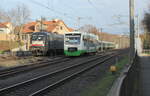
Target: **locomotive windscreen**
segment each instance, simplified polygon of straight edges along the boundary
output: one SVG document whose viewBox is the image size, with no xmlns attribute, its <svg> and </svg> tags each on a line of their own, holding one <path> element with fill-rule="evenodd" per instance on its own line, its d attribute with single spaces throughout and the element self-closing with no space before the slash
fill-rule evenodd
<svg viewBox="0 0 150 96">
<path fill-rule="evenodd" d="M 32 41 L 41 41 L 45 40 L 45 36 L 43 35 L 32 35 Z"/>
<path fill-rule="evenodd" d="M 65 37 L 65 44 L 80 44 L 81 35 L 79 34 L 66 34 Z"/>
</svg>

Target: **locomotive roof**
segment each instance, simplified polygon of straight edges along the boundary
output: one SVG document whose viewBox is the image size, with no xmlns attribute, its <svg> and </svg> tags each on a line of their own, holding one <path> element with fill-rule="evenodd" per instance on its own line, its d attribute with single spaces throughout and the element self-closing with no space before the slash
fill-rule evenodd
<svg viewBox="0 0 150 96">
<path fill-rule="evenodd" d="M 85 32 L 81 31 L 83 32 L 79 31 L 71 31 L 73 32 L 68 32 L 64 34 L 77 34 L 75 33 L 80 34 L 87 34 L 93 36 L 98 36 L 92 33 Z"/>
<path fill-rule="evenodd" d="M 52 35 L 57 35 L 61 36 L 61 34 L 57 34 L 52 32 L 36 32 L 32 33 L 33 36 L 33 34 L 38 35 L 41 34 L 45 35 L 54 34 Z"/>
<path fill-rule="evenodd" d="M 94 34 L 86 32 L 76 31 L 72 31 L 74 32 L 68 32 L 64 34 L 80 34 L 89 36 L 94 38 L 98 38 L 98 36 Z"/>
<path fill-rule="evenodd" d="M 50 32 L 33 32 L 35 33 L 31 33 L 34 34 L 50 34 Z"/>
<path fill-rule="evenodd" d="M 76 33 L 86 33 L 88 32 L 80 31 L 73 31 L 71 32 L 67 32 L 64 34 Z"/>
<path fill-rule="evenodd" d="M 53 37 L 54 38 L 64 38 L 64 36 L 60 34 L 58 34 L 51 32 L 34 32 L 36 33 L 32 33 L 32 35 L 49 35 Z"/>
</svg>

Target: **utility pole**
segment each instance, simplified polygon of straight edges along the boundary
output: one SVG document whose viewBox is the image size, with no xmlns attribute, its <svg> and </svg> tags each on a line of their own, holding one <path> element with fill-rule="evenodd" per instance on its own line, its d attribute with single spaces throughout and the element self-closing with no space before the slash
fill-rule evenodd
<svg viewBox="0 0 150 96">
<path fill-rule="evenodd" d="M 134 31 L 134 0 L 129 0 L 129 7 L 130 17 L 129 21 L 130 19 L 130 64 L 132 62 L 135 52 L 135 46 L 134 33 L 135 29 Z"/>
<path fill-rule="evenodd" d="M 40 30 L 41 30 L 42 33 L 43 31 L 43 21 L 42 23 L 43 20 L 41 15 L 41 21 L 40 22 L 41 26 Z"/>
<path fill-rule="evenodd" d="M 103 29 L 101 27 L 100 29 L 100 33 L 101 33 L 100 37 L 101 43 L 101 51 L 103 51 L 103 44 L 102 37 L 102 33 Z"/>
<path fill-rule="evenodd" d="M 136 23 L 135 30 L 135 49 L 138 50 L 138 24 L 139 24 L 138 20 L 138 16 L 139 15 L 135 16 Z"/>
<path fill-rule="evenodd" d="M 83 18 L 79 17 L 77 19 L 77 27 L 80 27 L 80 20 Z"/>
</svg>

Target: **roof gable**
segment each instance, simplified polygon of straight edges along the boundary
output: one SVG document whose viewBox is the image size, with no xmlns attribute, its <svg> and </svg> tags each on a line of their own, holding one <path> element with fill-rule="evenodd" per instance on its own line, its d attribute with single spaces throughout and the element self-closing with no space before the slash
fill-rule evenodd
<svg viewBox="0 0 150 96">
<path fill-rule="evenodd" d="M 0 23 L 0 28 L 9 28 L 7 26 L 2 23 Z"/>
</svg>

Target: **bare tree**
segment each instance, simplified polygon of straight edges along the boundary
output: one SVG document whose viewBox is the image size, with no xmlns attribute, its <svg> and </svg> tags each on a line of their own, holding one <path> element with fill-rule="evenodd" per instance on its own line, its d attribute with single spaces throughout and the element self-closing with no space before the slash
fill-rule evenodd
<svg viewBox="0 0 150 96">
<path fill-rule="evenodd" d="M 14 25 L 19 26 L 27 22 L 30 18 L 30 11 L 26 5 L 22 4 L 17 6 L 15 7 L 17 8 L 14 8 L 8 11 L 8 16 L 11 17 L 11 21 Z"/>
<path fill-rule="evenodd" d="M 27 6 L 26 7 L 23 3 L 22 5 L 19 5 L 15 8 L 10 10 L 9 13 L 8 13 L 11 18 L 11 22 L 16 26 L 18 26 L 18 31 L 17 29 L 15 33 L 18 34 L 18 38 L 19 48 L 21 46 L 22 34 L 24 24 L 30 19 L 30 11 Z"/>
<path fill-rule="evenodd" d="M 9 22 L 10 21 L 10 17 L 8 16 L 7 12 L 2 9 L 0 9 L 0 22 Z"/>
<path fill-rule="evenodd" d="M 23 26 L 23 24 L 24 24 L 28 21 L 30 20 L 30 11 L 26 5 L 22 4 L 18 5 L 14 8 L 11 9 L 7 11 L 5 11 L 1 9 L 0 10 L 0 21 L 3 22 L 10 22 L 15 26 L 20 26 L 20 30 Z"/>
<path fill-rule="evenodd" d="M 83 31 L 96 34 L 100 31 L 94 26 L 92 25 L 85 25 L 80 28 L 78 29 L 81 31 Z"/>
<path fill-rule="evenodd" d="M 21 46 L 22 36 L 23 27 L 26 22 L 30 20 L 30 11 L 26 5 L 22 4 L 18 5 L 14 8 L 10 9 L 5 16 L 7 19 L 5 20 L 7 20 L 13 24 L 13 26 L 15 26 L 14 32 L 16 35 L 17 40 L 18 38 L 19 48 Z M 18 30 L 15 30 L 16 29 Z"/>
</svg>

